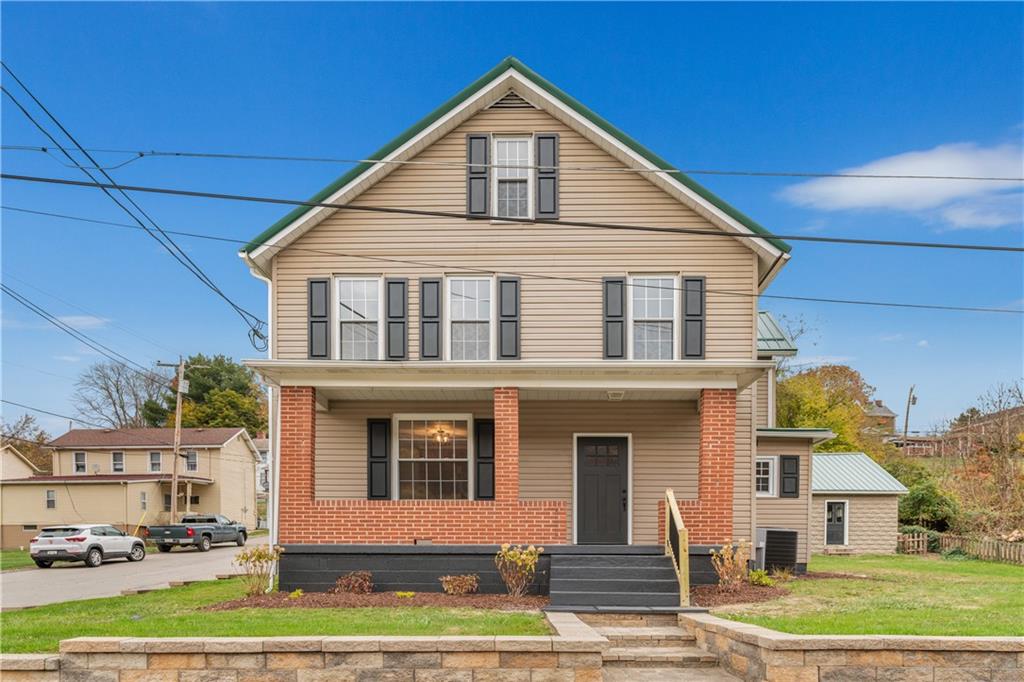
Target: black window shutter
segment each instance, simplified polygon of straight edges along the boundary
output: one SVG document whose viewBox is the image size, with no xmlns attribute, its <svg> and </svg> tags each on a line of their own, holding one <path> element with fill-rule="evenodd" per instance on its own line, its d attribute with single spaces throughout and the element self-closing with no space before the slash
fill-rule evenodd
<svg viewBox="0 0 1024 682">
<path fill-rule="evenodd" d="M 537 161 L 536 184 L 536 217 L 541 218 L 553 219 L 559 217 L 559 175 L 558 171 L 559 137 L 557 133 L 542 133 L 536 135 L 536 157 Z"/>
<path fill-rule="evenodd" d="M 520 279 L 516 277 L 499 277 L 497 281 L 498 293 L 498 359 L 519 359 L 520 355 Z"/>
<path fill-rule="evenodd" d="M 780 477 L 779 498 L 798 498 L 799 494 L 800 460 L 799 456 L 779 456 L 780 470 Z"/>
<path fill-rule="evenodd" d="M 467 199 L 466 212 L 471 215 L 489 216 L 489 187 L 490 171 L 489 167 L 490 143 L 490 136 L 486 134 L 470 134 L 466 136 L 467 158 Z"/>
<path fill-rule="evenodd" d="M 427 360 L 441 360 L 443 331 L 442 322 L 442 280 L 438 278 L 421 278 L 419 282 L 420 310 L 420 359 Z"/>
<path fill-rule="evenodd" d="M 625 284 L 625 278 L 619 277 L 604 277 L 603 282 L 603 324 L 604 358 L 609 359 L 624 359 L 626 355 Z"/>
<path fill-rule="evenodd" d="M 495 429 L 493 419 L 479 419 L 474 422 L 475 430 L 474 439 L 475 461 L 475 499 L 494 499 L 495 493 L 494 470 L 494 437 Z"/>
<path fill-rule="evenodd" d="M 330 354 L 329 347 L 330 332 L 329 297 L 330 279 L 309 279 L 307 283 L 308 291 L 308 358 L 313 359 L 328 359 Z"/>
<path fill-rule="evenodd" d="M 408 356 L 408 280 L 404 278 L 385 279 L 385 288 L 386 360 L 406 360 Z"/>
<path fill-rule="evenodd" d="M 390 434 L 391 422 L 387 419 L 367 419 L 367 452 L 368 460 L 367 483 L 367 499 L 390 499 Z"/>
<path fill-rule="evenodd" d="M 705 277 L 684 277 L 682 281 L 683 285 L 682 346 L 682 353 L 683 359 L 699 359 L 705 356 L 706 315 Z"/>
</svg>

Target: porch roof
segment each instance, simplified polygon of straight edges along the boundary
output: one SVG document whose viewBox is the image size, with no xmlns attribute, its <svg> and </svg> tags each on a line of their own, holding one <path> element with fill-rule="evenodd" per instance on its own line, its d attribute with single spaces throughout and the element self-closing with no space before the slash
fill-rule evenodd
<svg viewBox="0 0 1024 682">
<path fill-rule="evenodd" d="M 244 361 L 271 384 L 279 386 L 313 386 L 331 399 L 387 399 L 399 394 L 411 397 L 489 398 L 493 387 L 519 387 L 521 399 L 694 399 L 702 388 L 745 389 L 776 363 L 769 360 L 616 361 L 604 360 L 559 361 L 537 360 L 472 362 L 274 360 L 266 359 Z"/>
</svg>

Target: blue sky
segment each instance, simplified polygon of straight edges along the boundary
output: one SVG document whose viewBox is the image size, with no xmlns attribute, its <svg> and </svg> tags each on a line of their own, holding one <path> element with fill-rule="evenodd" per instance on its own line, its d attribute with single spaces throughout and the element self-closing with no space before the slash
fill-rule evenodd
<svg viewBox="0 0 1024 682">
<path fill-rule="evenodd" d="M 358 157 L 369 153 L 511 53 L 679 167 L 757 170 L 842 170 L 1020 175 L 1024 108 L 1024 10 L 1020 4 L 425 5 L 297 4 L 3 4 L 2 57 L 86 146 Z M 239 319 L 142 233 L 3 211 L 2 263 L 5 282 L 127 356 L 144 363 L 200 351 L 254 357 Z M 920 397 L 910 427 L 922 430 L 957 414 L 990 385 L 1022 376 L 1022 316 L 914 311 L 765 300 L 762 307 L 787 315 L 802 315 L 811 328 L 797 362 L 844 361 L 856 367 L 898 413 L 912 382 Z M 1020 186 L 999 184 L 701 177 L 701 181 L 775 232 L 1019 245 L 1023 242 Z M 1024 259 L 1019 255 L 794 244 L 793 258 L 768 293 L 995 307 L 1024 307 Z M 71 414 L 71 381 L 97 357 L 4 297 L 2 394 L 8 399 Z M 344 165 L 144 158 L 112 173 L 119 182 L 304 198 L 347 169 Z M 146 195 L 138 200 L 165 228 L 247 239 L 286 212 L 278 207 Z M 123 222 L 119 210 L 96 190 L 3 183 L 3 204 Z M 230 245 L 181 238 L 180 242 L 230 296 L 263 315 L 265 286 L 249 276 Z M 4 172 L 79 178 L 43 154 L 12 151 L 3 153 Z M 1 115 L 4 144 L 43 145 L 44 140 L 5 99 Z M 66 421 L 43 416 L 41 422 L 55 433 Z M 115 164 L 126 157 L 107 153 L 101 161 Z M 5 405 L 5 419 L 21 413 Z"/>
</svg>

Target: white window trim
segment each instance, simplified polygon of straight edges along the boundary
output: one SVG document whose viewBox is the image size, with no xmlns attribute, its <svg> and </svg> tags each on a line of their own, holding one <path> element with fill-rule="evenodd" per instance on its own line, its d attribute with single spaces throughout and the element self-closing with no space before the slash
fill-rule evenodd
<svg viewBox="0 0 1024 682">
<path fill-rule="evenodd" d="M 125 459 L 125 453 L 122 451 L 112 451 L 111 454 L 111 469 L 110 469 L 112 473 L 125 473 L 126 464 Z M 121 455 L 121 470 L 116 469 L 115 464 L 115 455 Z"/>
<path fill-rule="evenodd" d="M 609 437 L 626 438 L 627 442 L 627 545 L 633 545 L 633 517 L 634 513 L 633 500 L 633 445 L 631 433 L 586 433 L 573 433 L 571 454 L 572 468 L 572 485 L 571 494 L 572 518 L 572 545 L 578 544 L 577 540 L 578 524 L 577 484 L 578 468 L 578 439 L 588 437 Z"/>
<path fill-rule="evenodd" d="M 329 318 L 333 326 L 331 332 L 333 340 L 332 357 L 341 361 L 341 336 L 340 301 L 339 284 L 343 281 L 363 281 L 376 280 L 378 289 L 378 311 L 377 326 L 378 340 L 377 357 L 368 361 L 383 360 L 385 351 L 384 324 L 385 311 L 384 288 L 384 276 L 379 274 L 371 275 L 337 275 L 332 278 L 333 284 L 331 288 L 330 297 L 331 312 Z M 358 360 L 349 360 L 353 362 L 365 362 Z"/>
<path fill-rule="evenodd" d="M 392 500 L 400 500 L 399 487 L 399 422 L 403 420 L 424 420 L 428 421 L 457 420 L 463 420 L 467 422 L 467 497 L 465 501 L 475 500 L 475 429 L 473 413 L 401 413 L 392 415 L 391 434 L 391 456 L 390 454 Z M 449 501 L 464 501 L 462 500 L 435 500 L 444 502 Z"/>
<path fill-rule="evenodd" d="M 671 278 L 673 285 L 672 322 L 672 356 L 670 360 L 680 359 L 680 351 L 681 298 L 681 273 L 651 272 L 653 273 L 638 272 L 627 274 L 626 307 L 626 331 L 627 359 L 634 360 L 634 336 L 633 332 L 634 324 L 632 296 L 633 279 L 658 278 Z"/>
<path fill-rule="evenodd" d="M 760 455 L 755 457 L 754 483 L 755 495 L 759 498 L 778 498 L 779 466 L 779 455 Z M 770 487 L 768 492 L 763 492 L 757 491 L 757 477 L 756 464 L 762 461 L 766 461 L 770 462 L 769 482 Z"/>
<path fill-rule="evenodd" d="M 850 507 L 848 499 L 826 499 L 825 502 L 823 517 L 823 548 L 834 547 L 845 547 L 849 546 L 849 532 L 848 528 Z M 828 543 L 828 505 L 831 503 L 840 503 L 844 505 L 843 518 L 843 543 L 840 545 Z"/>
<path fill-rule="evenodd" d="M 162 460 L 163 462 L 162 452 L 154 451 L 147 451 L 147 473 L 162 473 Z M 152 455 L 159 454 L 159 466 L 155 471 L 152 467 Z"/>
<path fill-rule="evenodd" d="M 147 491 L 140 491 L 140 509 L 143 511 L 148 511 L 148 495 Z"/>
<path fill-rule="evenodd" d="M 55 489 L 46 489 L 44 495 L 44 509 L 57 509 L 57 498 Z M 49 503 L 52 499 L 53 504 L 51 507 Z"/>
<path fill-rule="evenodd" d="M 490 315 L 488 320 L 489 330 L 489 354 L 488 361 L 496 360 L 497 328 L 497 276 L 478 276 L 453 274 L 444 276 L 444 299 L 442 307 L 442 313 L 444 344 L 444 356 L 446 361 L 462 363 L 482 362 L 478 360 L 453 360 L 451 352 L 452 328 L 452 323 L 457 321 L 451 318 L 451 280 L 465 280 L 490 281 Z"/>
<path fill-rule="evenodd" d="M 183 458 L 184 462 L 184 468 L 185 472 L 199 472 L 199 454 L 198 450 L 187 450 L 185 453 L 186 456 Z M 188 469 L 188 455 L 190 455 L 194 453 L 195 457 L 196 465 L 194 469 Z"/>
<path fill-rule="evenodd" d="M 88 473 L 88 462 L 87 453 L 83 451 L 74 451 L 72 458 L 72 464 L 73 474 L 78 475 L 83 475 Z M 78 471 L 77 460 L 80 454 L 82 457 L 83 467 L 83 471 Z"/>
<path fill-rule="evenodd" d="M 497 211 L 498 202 L 497 200 L 499 180 L 496 165 L 498 165 L 497 148 L 499 140 L 503 141 L 518 140 L 527 141 L 527 193 L 528 205 L 526 218 L 534 218 L 534 200 L 536 177 L 534 158 L 535 150 L 535 136 L 531 134 L 516 135 L 509 134 L 507 135 L 491 135 L 491 141 L 490 158 L 491 162 L 490 207 L 491 216 L 494 221 L 508 220 L 511 218 L 498 216 Z M 523 218 L 512 218 L 516 220 Z"/>
</svg>

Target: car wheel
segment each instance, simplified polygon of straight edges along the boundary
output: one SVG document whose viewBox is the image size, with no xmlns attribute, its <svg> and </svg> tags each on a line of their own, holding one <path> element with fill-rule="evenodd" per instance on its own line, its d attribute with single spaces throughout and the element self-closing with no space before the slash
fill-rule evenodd
<svg viewBox="0 0 1024 682">
<path fill-rule="evenodd" d="M 91 568 L 100 566 L 103 559 L 103 555 L 101 550 L 94 547 L 87 552 L 84 562 L 86 566 Z"/>
<path fill-rule="evenodd" d="M 163 553 L 167 553 L 171 551 L 172 547 L 169 545 L 158 545 L 157 547 L 159 552 Z"/>
<path fill-rule="evenodd" d="M 210 550 L 211 546 L 211 540 L 209 536 L 202 536 L 197 546 L 197 547 L 200 552 L 206 552 Z"/>
<path fill-rule="evenodd" d="M 53 563 L 52 561 L 40 560 L 34 560 L 34 563 L 40 568 L 50 568 Z"/>
<path fill-rule="evenodd" d="M 135 544 L 132 548 L 127 557 L 128 561 L 135 562 L 141 561 L 145 559 L 146 553 L 145 547 L 140 544 Z"/>
<path fill-rule="evenodd" d="M 239 533 L 236 542 L 237 546 L 244 546 L 247 538 L 245 533 Z"/>
</svg>

